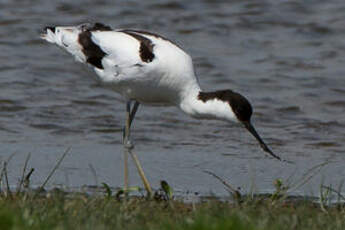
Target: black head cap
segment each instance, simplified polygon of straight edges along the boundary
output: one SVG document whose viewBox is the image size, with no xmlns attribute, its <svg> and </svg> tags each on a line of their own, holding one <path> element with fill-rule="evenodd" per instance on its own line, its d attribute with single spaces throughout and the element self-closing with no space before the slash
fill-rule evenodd
<svg viewBox="0 0 345 230">
<path fill-rule="evenodd" d="M 242 122 L 250 121 L 253 112 L 252 107 L 248 100 L 243 96 L 242 95 L 231 90 L 219 90 L 221 91 L 209 92 L 200 92 L 198 98 L 204 102 L 211 100 L 216 99 L 229 103 L 238 120 Z"/>
<path fill-rule="evenodd" d="M 198 99 L 204 102 L 215 99 L 221 100 L 225 102 L 228 102 L 232 110 L 236 116 L 239 121 L 243 123 L 246 129 L 256 138 L 260 145 L 263 150 L 268 153 L 273 157 L 281 161 L 281 158 L 273 153 L 264 142 L 257 132 L 253 126 L 250 121 L 253 111 L 252 107 L 248 100 L 245 97 L 238 93 L 234 92 L 230 90 L 220 90 L 222 91 L 208 92 L 199 92 Z"/>
<path fill-rule="evenodd" d="M 249 102 L 245 97 L 238 93 L 234 92 L 231 91 L 229 101 L 229 103 L 233 111 L 238 119 L 239 120 L 242 122 L 246 121 L 250 121 L 253 111 L 251 104 Z"/>
</svg>

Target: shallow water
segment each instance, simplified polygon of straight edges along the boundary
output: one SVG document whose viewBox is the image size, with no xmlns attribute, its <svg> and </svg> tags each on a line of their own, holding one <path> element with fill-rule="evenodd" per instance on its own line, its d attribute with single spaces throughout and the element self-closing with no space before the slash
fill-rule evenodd
<svg viewBox="0 0 345 230">
<path fill-rule="evenodd" d="M 209 170 L 245 191 L 252 189 L 259 192 L 265 192 L 273 189 L 273 180 L 279 178 L 298 181 L 308 169 L 326 161 L 331 161 L 308 183 L 294 193 L 312 195 L 317 193 L 321 183 L 337 187 L 345 178 L 345 118 L 344 114 L 345 108 L 345 3 L 339 0 L 325 1 L 240 1 L 205 0 L 201 1 L 124 1 L 117 3 L 110 1 L 11 1 L 1 0 L 0 5 L 0 160 L 6 160 L 12 153 L 16 153 L 8 166 L 10 182 L 15 185 L 19 179 L 27 154 L 32 153 L 28 166 L 36 169 L 32 177 L 32 185 L 40 185 L 66 149 L 72 147 L 69 154 L 50 182 L 51 186 L 61 185 L 69 187 L 77 187 L 105 182 L 114 187 L 123 185 L 123 172 L 121 132 L 125 114 L 125 105 L 116 94 L 101 87 L 94 79 L 94 73 L 57 48 L 40 40 L 39 35 L 40 29 L 47 25 L 68 25 L 99 21 L 117 28 L 134 28 L 154 31 L 169 37 L 191 54 L 202 88 L 209 90 L 231 88 L 245 95 L 253 104 L 255 111 L 253 122 L 259 133 L 278 155 L 296 164 L 287 164 L 268 158 L 253 139 L 242 127 L 217 121 L 200 121 L 187 117 L 175 108 L 140 107 L 133 129 L 135 149 L 150 180 L 156 189 L 161 179 L 167 180 L 177 191 L 207 194 L 212 193 L 221 196 L 227 194 L 221 183 L 202 171 Z M 135 169 L 131 164 L 130 184 L 141 185 Z"/>
</svg>

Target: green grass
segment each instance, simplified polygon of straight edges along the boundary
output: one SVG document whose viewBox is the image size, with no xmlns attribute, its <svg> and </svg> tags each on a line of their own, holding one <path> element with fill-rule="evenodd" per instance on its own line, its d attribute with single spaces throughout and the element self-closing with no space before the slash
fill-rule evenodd
<svg viewBox="0 0 345 230">
<path fill-rule="evenodd" d="M 341 185 L 337 190 L 329 186 L 320 185 L 320 191 L 319 204 L 313 203 L 308 197 L 296 199 L 288 196 L 288 191 L 298 188 L 308 182 L 328 162 L 315 166 L 309 170 L 295 183 L 284 183 L 280 178 L 274 181 L 275 191 L 271 194 L 253 196 L 242 194 L 226 181 L 209 171 L 205 171 L 221 182 L 229 192 L 233 202 L 219 201 L 212 197 L 207 201 L 194 204 L 188 204 L 175 200 L 170 200 L 173 196 L 173 190 L 166 181 L 161 181 L 161 188 L 153 199 L 147 199 L 143 197 L 131 197 L 124 199 L 125 191 L 119 190 L 115 195 L 107 184 L 103 183 L 104 196 L 72 193 L 66 193 L 59 190 L 53 190 L 49 192 L 44 192 L 45 186 L 69 150 L 67 149 L 42 185 L 35 191 L 30 190 L 30 177 L 35 169 L 26 172 L 30 154 L 26 159 L 19 185 L 16 192 L 10 190 L 7 174 L 7 163 L 10 159 L 4 162 L 0 175 L 0 230 L 39 229 L 59 230 L 68 229 L 98 230 L 109 229 L 144 230 L 148 229 L 157 230 L 279 230 L 292 230 L 303 229 L 312 230 L 345 229 L 345 205 L 340 203 L 330 206 L 330 200 L 336 196 L 339 201 L 345 201 L 345 197 L 341 193 Z M 139 191 L 139 187 L 132 187 L 129 191 Z"/>
<path fill-rule="evenodd" d="M 174 229 L 181 230 L 235 230 L 306 229 L 322 230 L 333 229 L 345 229 L 345 207 L 340 205 L 323 209 L 319 205 L 306 200 L 295 201 L 279 200 L 273 200 L 268 197 L 259 197 L 247 200 L 238 204 L 223 202 L 211 201 L 194 204 L 187 204 L 177 201 L 148 200 L 144 198 L 132 197 L 127 200 L 119 200 L 113 197 L 88 196 L 84 194 L 71 194 L 55 193 L 42 197 L 21 193 L 11 197 L 0 196 L 0 230 L 15 229 L 86 229 L 94 230 L 103 229 L 141 229 L 170 230 Z"/>
</svg>

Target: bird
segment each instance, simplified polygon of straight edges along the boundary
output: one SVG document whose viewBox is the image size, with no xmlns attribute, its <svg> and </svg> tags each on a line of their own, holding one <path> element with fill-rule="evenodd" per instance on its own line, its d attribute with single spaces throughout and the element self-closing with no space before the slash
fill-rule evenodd
<svg viewBox="0 0 345 230">
<path fill-rule="evenodd" d="M 252 124 L 251 119 L 253 112 L 253 108 L 247 98 L 231 89 L 212 91 L 206 91 L 202 90 L 195 73 L 191 56 L 184 51 L 179 45 L 165 37 L 148 31 L 133 29 L 113 29 L 109 26 L 102 23 L 86 23 L 74 26 L 48 26 L 43 29 L 41 38 L 62 48 L 75 57 L 78 62 L 86 63 L 94 70 L 103 85 L 121 95 L 126 100 L 126 121 L 123 131 L 123 143 L 125 151 L 124 182 L 125 190 L 128 186 L 128 169 L 127 165 L 128 153 L 132 156 L 148 194 L 152 194 L 152 189 L 144 173 L 137 156 L 132 150 L 133 145 L 130 139 L 130 129 L 136 113 L 140 104 L 156 106 L 175 106 L 191 117 L 198 119 L 208 119 L 221 120 L 226 122 L 242 124 L 257 141 L 263 150 L 276 159 L 281 160 L 265 143 Z"/>
</svg>

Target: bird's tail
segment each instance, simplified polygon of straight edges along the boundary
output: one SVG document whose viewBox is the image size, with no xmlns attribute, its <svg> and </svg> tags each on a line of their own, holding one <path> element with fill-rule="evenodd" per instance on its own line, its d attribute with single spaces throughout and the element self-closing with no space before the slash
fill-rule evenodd
<svg viewBox="0 0 345 230">
<path fill-rule="evenodd" d="M 53 43 L 57 45 L 73 55 L 77 60 L 81 62 L 85 62 L 85 55 L 83 54 L 81 45 L 79 43 L 78 38 L 79 40 L 79 35 L 83 30 L 83 26 L 85 26 L 86 25 L 82 25 L 78 26 L 58 26 L 54 27 L 50 26 L 44 28 L 42 35 L 41 33 L 41 38 L 51 43 Z"/>
</svg>

